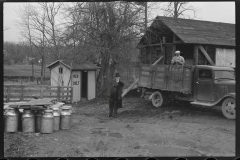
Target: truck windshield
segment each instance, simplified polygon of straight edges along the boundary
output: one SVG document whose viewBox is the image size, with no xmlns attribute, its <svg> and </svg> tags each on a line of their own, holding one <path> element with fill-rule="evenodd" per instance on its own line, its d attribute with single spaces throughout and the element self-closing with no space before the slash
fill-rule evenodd
<svg viewBox="0 0 240 160">
<path fill-rule="evenodd" d="M 224 79 L 228 79 L 235 80 L 235 75 L 234 71 L 224 71 L 220 70 L 222 71 L 218 70 L 220 71 L 215 71 L 215 79 L 217 80 Z"/>
</svg>

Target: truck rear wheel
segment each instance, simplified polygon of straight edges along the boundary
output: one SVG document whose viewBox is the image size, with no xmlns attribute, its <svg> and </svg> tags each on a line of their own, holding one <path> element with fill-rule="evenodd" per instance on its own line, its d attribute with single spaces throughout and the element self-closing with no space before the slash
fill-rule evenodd
<svg viewBox="0 0 240 160">
<path fill-rule="evenodd" d="M 157 91 L 155 91 L 152 95 L 152 103 L 154 107 L 160 107 L 164 105 L 165 101 L 165 100 L 161 92 Z"/>
<path fill-rule="evenodd" d="M 236 117 L 235 103 L 235 99 L 233 98 L 228 98 L 224 100 L 222 104 L 222 112 L 224 116 L 228 119 L 235 119 Z"/>
</svg>

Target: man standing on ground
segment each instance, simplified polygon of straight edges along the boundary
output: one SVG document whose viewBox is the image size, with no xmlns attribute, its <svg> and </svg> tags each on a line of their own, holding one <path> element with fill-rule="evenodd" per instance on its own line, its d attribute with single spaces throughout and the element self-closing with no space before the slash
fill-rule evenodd
<svg viewBox="0 0 240 160">
<path fill-rule="evenodd" d="M 116 73 L 114 77 L 114 84 L 111 88 L 110 90 L 109 105 L 109 117 L 114 116 L 112 117 L 117 117 L 118 112 L 118 108 L 121 108 L 122 106 L 122 96 L 121 98 L 122 91 L 124 84 L 124 83 L 120 81 L 120 77 L 119 73 Z"/>
</svg>

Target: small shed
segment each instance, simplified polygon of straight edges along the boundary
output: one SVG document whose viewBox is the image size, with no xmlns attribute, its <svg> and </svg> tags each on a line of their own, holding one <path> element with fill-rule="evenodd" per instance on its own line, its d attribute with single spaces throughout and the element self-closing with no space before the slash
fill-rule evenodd
<svg viewBox="0 0 240 160">
<path fill-rule="evenodd" d="M 140 61 L 144 64 L 151 64 L 155 62 L 159 57 L 163 56 L 163 60 L 158 64 L 170 64 L 172 58 L 176 50 L 180 50 L 182 52 L 181 55 L 185 58 L 186 64 L 193 65 L 207 65 L 226 66 L 235 68 L 235 50 L 236 46 L 235 37 L 235 24 L 205 21 L 177 18 L 165 17 L 157 16 L 137 45 L 137 47 L 139 50 L 139 57 Z"/>
<path fill-rule="evenodd" d="M 50 69 L 50 72 L 51 86 L 72 86 L 73 88 L 73 102 L 75 102 L 83 100 L 90 100 L 96 97 L 96 71 L 100 68 L 88 61 L 84 61 L 83 63 L 72 62 L 68 62 L 63 60 L 57 60 L 46 67 Z"/>
</svg>

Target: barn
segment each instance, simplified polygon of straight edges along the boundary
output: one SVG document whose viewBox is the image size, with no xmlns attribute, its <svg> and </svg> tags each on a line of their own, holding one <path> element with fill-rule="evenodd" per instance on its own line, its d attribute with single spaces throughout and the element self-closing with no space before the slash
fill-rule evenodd
<svg viewBox="0 0 240 160">
<path fill-rule="evenodd" d="M 73 102 L 76 102 L 84 100 L 90 100 L 96 97 L 96 74 L 99 67 L 88 61 L 84 61 L 83 63 L 74 62 L 69 62 L 62 60 L 58 60 L 48 65 L 47 68 L 49 68 L 50 72 L 51 86 L 72 86 L 73 88 Z"/>
<path fill-rule="evenodd" d="M 172 58 L 176 50 L 181 50 L 181 56 L 185 57 L 186 64 L 193 65 L 206 65 L 227 66 L 235 68 L 235 24 L 222 23 L 216 22 L 204 21 L 188 19 L 176 18 L 157 16 L 152 23 L 138 43 L 137 47 L 139 50 L 139 58 L 142 64 L 151 64 L 155 62 L 159 57 L 164 56 L 163 60 L 157 64 L 170 64 Z"/>
</svg>

